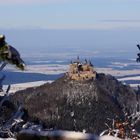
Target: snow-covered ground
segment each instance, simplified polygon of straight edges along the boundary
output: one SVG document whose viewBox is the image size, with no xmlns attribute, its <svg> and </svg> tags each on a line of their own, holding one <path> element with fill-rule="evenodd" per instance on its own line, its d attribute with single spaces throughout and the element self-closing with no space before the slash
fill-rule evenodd
<svg viewBox="0 0 140 140">
<path fill-rule="evenodd" d="M 33 73 L 48 74 L 46 75 L 51 74 L 56 74 L 65 73 L 68 69 L 68 65 L 58 64 L 41 64 L 39 65 L 27 65 L 25 69 L 24 73 Z M 12 67 L 8 65 L 4 68 L 7 70 L 11 71 L 22 72 L 18 70 L 13 67 Z"/>
<path fill-rule="evenodd" d="M 100 73 L 110 74 L 117 77 L 120 76 L 125 76 L 136 75 L 140 75 L 140 70 L 139 69 L 127 70 L 118 70 L 111 68 L 96 68 L 96 70 L 99 74 Z"/>
<path fill-rule="evenodd" d="M 0 140 L 15 140 L 17 139 L 9 138 L 0 138 Z"/>
<path fill-rule="evenodd" d="M 103 136 L 99 138 L 98 140 L 122 140 L 118 138 L 116 138 L 111 136 Z M 0 138 L 0 140 L 17 140 L 13 138 Z M 82 138 L 83 140 L 87 140 L 87 139 Z M 77 140 L 79 140 L 77 139 Z M 76 139 L 75 139 L 76 140 Z M 89 140 L 89 139 L 88 140 Z"/>
<path fill-rule="evenodd" d="M 10 89 L 10 93 L 15 93 L 17 91 L 27 89 L 25 88 L 36 87 L 42 85 L 46 83 L 50 83 L 53 81 L 38 81 L 36 82 L 31 82 L 16 84 L 12 84 Z M 5 91 L 7 87 L 7 86 L 6 84 L 4 87 Z"/>
<path fill-rule="evenodd" d="M 9 66 L 6 66 L 6 73 L 3 73 L 7 76 L 6 79 L 8 84 L 5 84 L 3 88 L 6 90 L 6 89 L 8 86 L 9 83 L 11 85 L 10 92 L 11 93 L 13 93 L 19 90 L 22 90 L 30 87 L 34 87 L 39 86 L 41 85 L 49 82 L 50 83 L 59 77 L 60 77 L 61 74 L 66 72 L 68 68 L 67 67 L 66 65 L 53 64 L 49 64 L 47 65 L 31 65 L 27 66 L 25 71 L 22 72 L 18 70 L 13 67 Z M 18 81 L 17 82 L 17 83 L 14 82 Z"/>
</svg>

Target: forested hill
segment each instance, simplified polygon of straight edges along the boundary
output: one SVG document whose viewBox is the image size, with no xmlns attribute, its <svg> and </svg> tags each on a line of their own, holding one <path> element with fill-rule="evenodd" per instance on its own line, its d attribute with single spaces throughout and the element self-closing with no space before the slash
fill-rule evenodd
<svg viewBox="0 0 140 140">
<path fill-rule="evenodd" d="M 72 130 L 81 131 L 85 130 L 86 132 L 90 132 L 99 133 L 106 128 L 105 123 L 109 123 L 109 120 L 106 118 L 112 119 L 118 116 L 123 120 L 124 114 L 124 110 L 131 114 L 137 112 L 140 104 L 140 99 L 139 95 L 137 95 L 135 90 L 128 86 L 124 85 L 116 80 L 115 78 L 110 75 L 101 74 L 97 74 L 96 80 L 82 81 L 74 81 L 70 80 L 67 76 L 63 76 L 63 77 L 50 84 L 48 83 L 38 87 L 34 88 L 29 88 L 23 91 L 19 91 L 13 95 L 11 100 L 15 102 L 18 101 L 22 102 L 24 106 L 28 113 L 29 117 L 33 120 L 39 120 L 45 123 L 47 128 L 52 128 L 62 130 Z"/>
</svg>

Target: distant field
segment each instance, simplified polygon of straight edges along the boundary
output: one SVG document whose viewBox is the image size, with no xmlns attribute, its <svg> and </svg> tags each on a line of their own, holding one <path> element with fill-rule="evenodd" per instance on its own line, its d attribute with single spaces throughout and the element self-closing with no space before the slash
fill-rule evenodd
<svg viewBox="0 0 140 140">
<path fill-rule="evenodd" d="M 28 87 L 35 86 L 37 86 L 46 82 L 55 80 L 62 76 L 64 73 L 68 71 L 69 66 L 68 66 L 71 61 L 75 61 L 76 57 L 72 59 L 48 59 L 45 57 L 40 57 L 36 58 L 32 57 L 31 59 L 30 57 L 25 59 L 26 61 L 27 67 L 26 65 L 26 70 L 22 72 L 9 65 L 7 66 L 6 66 L 5 70 L 0 73 L 0 76 L 5 75 L 7 76 L 3 82 L 5 86 L 10 84 L 14 87 L 10 90 L 13 92 L 17 90 L 24 89 Z M 86 60 L 90 60 L 94 66 L 95 70 L 99 73 L 101 73 L 110 74 L 114 76 L 120 81 L 125 84 L 129 84 L 133 87 L 137 87 L 140 83 L 140 63 L 136 63 L 135 59 L 127 59 L 107 57 L 103 58 L 93 57 L 89 59 Z M 85 59 L 85 57 L 81 57 L 82 61 L 83 63 Z"/>
</svg>

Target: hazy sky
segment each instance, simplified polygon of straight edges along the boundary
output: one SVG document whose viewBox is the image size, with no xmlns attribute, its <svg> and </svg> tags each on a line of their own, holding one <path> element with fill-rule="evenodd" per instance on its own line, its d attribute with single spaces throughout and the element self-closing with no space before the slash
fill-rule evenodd
<svg viewBox="0 0 140 140">
<path fill-rule="evenodd" d="M 35 29 L 33 28 L 58 29 L 97 29 L 132 28 L 140 28 L 140 0 L 0 0 L 0 28 L 28 28 Z"/>
<path fill-rule="evenodd" d="M 45 52 L 58 50 L 59 47 L 59 52 L 67 51 L 69 47 L 76 52 L 83 50 L 85 55 L 85 50 L 91 51 L 90 50 L 99 52 L 110 51 L 118 51 L 125 52 L 129 50 L 130 54 L 133 50 L 137 51 L 136 45 L 140 40 L 140 0 L 0 0 L 0 32 L 6 35 L 6 41 L 15 47 L 19 50 L 29 52 L 35 48 L 33 52 L 41 51 Z M 45 30 L 43 29 L 90 29 L 88 30 Z M 22 31 L 16 30 L 6 30 L 9 29 L 23 29 Z M 29 29 L 40 29 L 38 30 L 27 30 Z M 136 51 L 134 55 L 135 58 Z"/>
</svg>

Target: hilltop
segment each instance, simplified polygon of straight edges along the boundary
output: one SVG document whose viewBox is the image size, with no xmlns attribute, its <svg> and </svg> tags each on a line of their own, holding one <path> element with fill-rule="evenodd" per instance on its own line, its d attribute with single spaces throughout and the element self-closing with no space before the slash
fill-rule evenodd
<svg viewBox="0 0 140 140">
<path fill-rule="evenodd" d="M 106 128 L 105 123 L 112 123 L 107 119 L 113 119 L 116 115 L 123 119 L 124 117 L 124 109 L 131 114 L 136 113 L 139 109 L 140 99 L 135 90 L 128 86 L 124 85 L 120 82 L 116 80 L 113 76 L 100 73 L 96 75 L 96 80 L 76 81 L 70 79 L 65 75 L 52 83 L 48 83 L 38 87 L 34 88 L 29 88 L 25 90 L 16 92 L 11 98 L 11 101 L 15 103 L 18 101 L 22 102 L 22 103 L 27 111 L 30 119 L 36 121 L 38 120 L 44 123 L 47 128 L 50 128 L 62 130 L 67 130 L 84 131 L 93 133 L 93 132 L 98 134 Z"/>
</svg>

